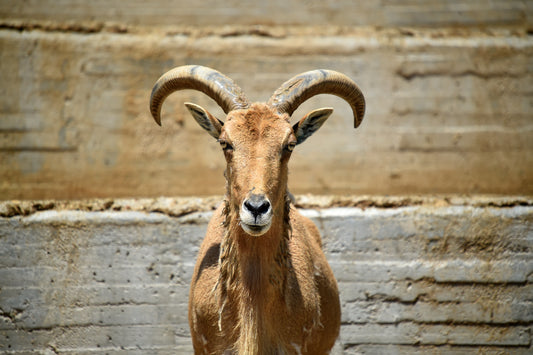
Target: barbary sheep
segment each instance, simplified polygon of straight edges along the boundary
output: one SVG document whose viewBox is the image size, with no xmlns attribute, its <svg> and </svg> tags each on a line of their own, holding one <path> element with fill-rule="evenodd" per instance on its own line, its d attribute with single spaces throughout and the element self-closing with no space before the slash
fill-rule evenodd
<svg viewBox="0 0 533 355">
<path fill-rule="evenodd" d="M 225 175 L 227 181 L 226 194 L 222 205 L 215 211 L 200 249 L 190 288 L 189 305 L 189 322 L 195 354 L 327 354 L 333 346 L 340 330 L 340 304 L 336 280 L 322 250 L 321 238 L 317 227 L 293 207 L 287 188 L 288 162 L 295 146 L 303 142 L 322 126 L 333 110 L 329 107 L 312 111 L 291 127 L 290 117 L 302 102 L 318 94 L 333 94 L 346 100 L 352 108 L 355 128 L 361 123 L 365 109 L 364 97 L 357 85 L 344 74 L 327 70 L 313 70 L 293 77 L 276 90 L 267 103 L 251 103 L 233 81 L 219 72 L 203 66 L 181 66 L 167 72 L 155 83 L 150 100 L 151 115 L 160 124 L 161 107 L 166 97 L 177 90 L 190 89 L 201 91 L 216 101 L 227 115 L 224 123 L 198 105 L 186 103 L 187 108 L 199 125 L 219 142 L 227 163 Z"/>
</svg>

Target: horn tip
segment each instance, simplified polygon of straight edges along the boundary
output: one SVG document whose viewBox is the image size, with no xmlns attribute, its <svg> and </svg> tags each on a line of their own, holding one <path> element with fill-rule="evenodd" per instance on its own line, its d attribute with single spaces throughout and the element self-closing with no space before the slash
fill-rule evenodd
<svg viewBox="0 0 533 355">
<path fill-rule="evenodd" d="M 365 109 L 364 104 L 363 106 L 355 109 L 353 109 L 354 124 L 354 128 L 358 128 L 362 122 L 365 114 Z"/>
<path fill-rule="evenodd" d="M 162 126 L 161 121 L 161 120 L 160 116 L 153 116 L 154 120 L 157 125 Z"/>
</svg>

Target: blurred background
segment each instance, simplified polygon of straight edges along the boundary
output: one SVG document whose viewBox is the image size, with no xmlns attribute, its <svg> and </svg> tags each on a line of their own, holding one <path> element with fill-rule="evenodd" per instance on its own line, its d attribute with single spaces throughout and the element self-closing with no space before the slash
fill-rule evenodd
<svg viewBox="0 0 533 355">
<path fill-rule="evenodd" d="M 533 193 L 533 2 L 514 0 L 392 0 L 370 1 L 334 0 L 264 1 L 215 1 L 23 0 L 1 0 L 0 7 L 0 199 L 80 199 L 98 197 L 204 196 L 224 193 L 223 158 L 215 141 L 190 118 L 182 103 L 189 101 L 200 104 L 223 119 L 222 111 L 206 95 L 191 91 L 176 93 L 165 102 L 161 129 L 153 121 L 148 110 L 150 90 L 159 76 L 176 65 L 197 64 L 213 67 L 235 80 L 252 101 L 265 101 L 281 83 L 300 72 L 320 68 L 335 69 L 355 79 L 367 98 L 367 113 L 361 126 L 354 131 L 349 106 L 337 97 L 322 95 L 309 100 L 292 116 L 295 121 L 314 108 L 332 106 L 336 110 L 323 129 L 296 150 L 291 162 L 290 188 L 294 193 L 335 194 L 414 194 L 443 193 L 516 195 Z"/>
</svg>

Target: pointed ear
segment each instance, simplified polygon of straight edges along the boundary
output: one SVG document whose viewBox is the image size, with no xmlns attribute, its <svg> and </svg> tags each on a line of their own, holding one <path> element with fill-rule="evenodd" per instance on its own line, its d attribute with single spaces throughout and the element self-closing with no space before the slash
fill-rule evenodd
<svg viewBox="0 0 533 355">
<path fill-rule="evenodd" d="M 222 129 L 223 122 L 219 120 L 212 115 L 206 110 L 200 106 L 192 103 L 185 103 L 185 105 L 194 118 L 200 126 L 204 129 L 212 136 L 216 139 L 218 139 Z"/>
<path fill-rule="evenodd" d="M 333 110 L 332 108 L 321 108 L 310 112 L 303 118 L 297 123 L 293 126 L 293 130 L 297 139 L 297 145 L 303 142 L 320 128 L 322 125 L 329 117 L 332 114 Z"/>
</svg>

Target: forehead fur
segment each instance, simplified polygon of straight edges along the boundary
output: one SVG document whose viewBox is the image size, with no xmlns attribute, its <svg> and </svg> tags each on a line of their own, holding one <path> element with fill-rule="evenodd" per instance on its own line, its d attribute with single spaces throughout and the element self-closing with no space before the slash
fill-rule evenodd
<svg viewBox="0 0 533 355">
<path fill-rule="evenodd" d="M 289 118 L 287 114 L 280 115 L 272 108 L 263 103 L 254 103 L 247 109 L 234 111 L 229 115 L 225 124 L 226 131 L 230 131 L 235 134 L 250 134 L 253 136 L 260 135 L 264 137 L 266 135 L 285 132 L 290 126 Z"/>
</svg>

